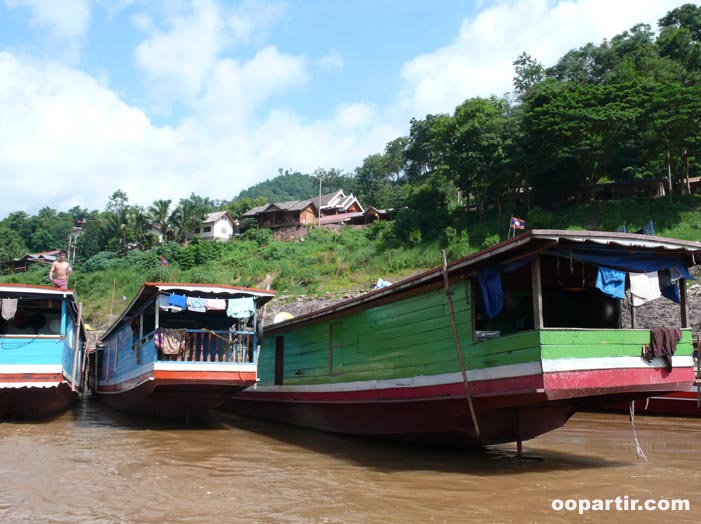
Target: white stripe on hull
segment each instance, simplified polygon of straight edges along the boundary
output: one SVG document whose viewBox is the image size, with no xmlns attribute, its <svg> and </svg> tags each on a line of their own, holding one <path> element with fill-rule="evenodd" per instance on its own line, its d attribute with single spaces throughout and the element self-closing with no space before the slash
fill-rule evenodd
<svg viewBox="0 0 701 524">
<path fill-rule="evenodd" d="M 30 388 L 48 388 L 57 387 L 65 381 L 58 382 L 0 382 L 0 389 L 7 389 Z"/>
<path fill-rule="evenodd" d="M 473 382 L 531 376 L 545 373 L 610 369 L 649 368 L 666 368 L 666 362 L 657 357 L 651 364 L 640 357 L 603 357 L 599 358 L 575 359 L 544 360 L 542 369 L 540 361 L 494 367 L 483 369 L 472 369 L 467 371 L 468 381 Z M 422 376 L 418 376 L 396 379 L 384 379 L 326 384 L 302 385 L 265 386 L 258 384 L 254 385 L 252 389 L 267 392 L 297 392 L 301 393 L 355 391 L 423 387 L 460 383 L 464 380 L 460 372 Z M 673 367 L 690 367 L 692 363 L 692 356 L 673 357 Z"/>
<path fill-rule="evenodd" d="M 543 369 L 544 373 L 555 372 L 579 371 L 608 369 L 631 368 L 667 368 L 667 362 L 661 358 L 654 358 L 652 362 L 648 362 L 641 357 L 634 357 L 626 356 L 624 357 L 575 358 L 571 359 L 547 359 L 543 361 Z M 693 356 L 674 356 L 672 359 L 672 364 L 674 368 L 683 367 L 691 367 L 693 364 Z"/>
<path fill-rule="evenodd" d="M 5 374 L 28 373 L 32 374 L 49 373 L 62 373 L 63 369 L 62 364 L 4 364 L 0 366 L 0 375 Z"/>
</svg>

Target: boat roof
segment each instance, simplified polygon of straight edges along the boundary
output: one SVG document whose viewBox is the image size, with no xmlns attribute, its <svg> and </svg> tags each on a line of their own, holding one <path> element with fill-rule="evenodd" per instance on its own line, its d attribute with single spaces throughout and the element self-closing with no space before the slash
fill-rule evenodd
<svg viewBox="0 0 701 524">
<path fill-rule="evenodd" d="M 490 266 L 516 263 L 547 252 L 551 250 L 562 256 L 567 250 L 586 249 L 610 251 L 628 257 L 644 254 L 668 257 L 675 262 L 690 267 L 701 263 L 701 243 L 697 242 L 642 234 L 614 232 L 536 229 L 524 233 L 485 249 L 451 262 L 447 266 L 448 274 L 460 274 L 466 277 L 476 276 L 480 270 Z M 267 328 L 272 331 L 309 320 L 355 308 L 364 307 L 366 303 L 383 299 L 392 295 L 443 279 L 443 270 L 441 265 L 433 269 L 409 277 L 391 285 L 273 325 Z M 615 263 L 609 266 L 616 269 Z"/>
<path fill-rule="evenodd" d="M 68 298 L 75 301 L 75 291 L 62 289 L 50 286 L 23 284 L 4 283 L 0 285 L 0 297 L 9 298 L 36 298 L 59 299 Z"/>
<path fill-rule="evenodd" d="M 195 296 L 199 298 L 226 299 L 233 298 L 254 297 L 258 306 L 263 304 L 274 298 L 276 291 L 219 284 L 204 284 L 188 283 L 144 282 L 135 296 L 120 315 L 106 331 L 101 338 L 104 338 L 126 319 L 130 318 L 134 313 L 142 310 L 161 293 L 177 293 L 189 296 Z"/>
</svg>

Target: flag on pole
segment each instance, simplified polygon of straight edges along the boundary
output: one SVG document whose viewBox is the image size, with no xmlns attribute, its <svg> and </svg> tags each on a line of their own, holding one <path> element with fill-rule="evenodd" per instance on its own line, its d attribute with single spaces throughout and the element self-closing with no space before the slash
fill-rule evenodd
<svg viewBox="0 0 701 524">
<path fill-rule="evenodd" d="M 510 223 L 510 227 L 514 229 L 524 229 L 525 227 L 525 220 L 518 218 L 512 216 L 511 219 Z"/>
</svg>

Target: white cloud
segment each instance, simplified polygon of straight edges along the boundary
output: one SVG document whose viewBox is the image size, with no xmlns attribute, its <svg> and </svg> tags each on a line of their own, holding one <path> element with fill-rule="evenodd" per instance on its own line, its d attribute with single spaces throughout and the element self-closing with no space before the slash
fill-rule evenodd
<svg viewBox="0 0 701 524">
<path fill-rule="evenodd" d="M 62 66 L 43 63 L 26 63 L 7 53 L 0 53 L 0 77 L 5 78 L 0 93 L 0 171 L 10 176 L 3 176 L 4 193 L 13 197 L 2 202 L 2 214 L 19 209 L 30 211 L 46 205 L 60 209 L 80 201 L 84 207 L 101 207 L 107 194 L 124 180 L 146 178 L 159 163 L 158 157 L 171 149 L 172 137 L 168 129 L 154 129 L 141 111 L 128 107 L 114 95 L 85 74 Z"/>
<path fill-rule="evenodd" d="M 229 38 L 232 44 L 246 44 L 256 40 L 260 39 L 266 35 L 272 26 L 286 11 L 286 6 L 282 3 L 264 2 L 257 0 L 244 0 L 242 3 L 235 7 L 225 14 L 226 25 L 230 31 Z"/>
<path fill-rule="evenodd" d="M 223 46 L 222 23 L 218 6 L 212 0 L 193 0 L 191 13 L 175 15 L 171 21 L 169 30 L 163 31 L 155 29 L 149 38 L 136 47 L 135 56 L 137 64 L 146 74 L 150 90 L 159 99 L 165 98 L 166 102 L 183 98 L 188 101 L 200 94 L 204 81 L 216 63 L 217 57 Z M 141 27 L 148 27 L 147 20 L 140 18 Z"/>
<path fill-rule="evenodd" d="M 194 103 L 195 117 L 202 125 L 208 126 L 210 132 L 224 128 L 233 128 L 252 125 L 252 120 L 261 105 L 273 95 L 304 84 L 307 80 L 304 58 L 280 54 L 274 47 L 266 47 L 258 52 L 252 59 L 242 64 L 230 59 L 223 59 L 216 64 L 208 81 L 204 95 Z"/>
<path fill-rule="evenodd" d="M 265 32 L 284 11 L 282 4 L 277 4 L 247 0 L 235 6 L 210 0 L 192 0 L 184 10 L 169 10 L 164 29 L 158 28 L 153 18 L 142 13 L 132 18 L 136 26 L 148 34 L 147 38 L 137 46 L 134 52 L 137 65 L 145 73 L 148 90 L 158 102 L 158 109 L 162 110 L 174 102 L 192 103 L 203 94 L 211 75 L 216 75 L 223 52 L 237 45 L 248 43 Z"/>
<path fill-rule="evenodd" d="M 679 4 L 678 0 L 573 0 L 554 2 L 550 0 L 514 0 L 500 2 L 479 12 L 475 17 L 464 21 L 459 34 L 450 45 L 429 53 L 423 54 L 404 64 L 401 75 L 405 85 L 400 98 L 400 107 L 409 114 L 422 119 L 427 113 L 452 112 L 455 107 L 467 98 L 478 96 L 487 97 L 493 94 L 499 96 L 512 91 L 513 62 L 524 50 L 546 66 L 552 65 L 568 51 L 591 42 L 598 44 L 628 29 L 638 23 L 649 23 L 654 29 L 658 19 Z"/>
<path fill-rule="evenodd" d="M 90 0 L 60 0 L 56 1 L 36 0 L 4 0 L 7 7 L 13 9 L 25 7 L 31 11 L 31 22 L 49 31 L 54 37 L 64 39 L 71 39 L 82 36 L 87 32 L 90 20 Z"/>
<path fill-rule="evenodd" d="M 91 0 L 5 0 L 5 5 L 10 9 L 28 9 L 30 16 L 29 24 L 37 28 L 42 36 L 39 40 L 24 45 L 40 49 L 43 54 L 53 56 L 67 63 L 75 63 L 79 61 L 81 47 L 85 36 L 88 31 L 91 18 Z"/>
<path fill-rule="evenodd" d="M 157 198 L 170 198 L 176 202 L 192 193 L 219 199 L 229 199 L 257 182 L 276 176 L 278 167 L 292 167 L 308 173 L 321 166 L 352 170 L 362 158 L 376 151 L 387 141 L 399 135 L 400 131 L 385 124 L 373 107 L 356 104 L 344 106 L 328 119 L 311 122 L 287 111 L 275 110 L 259 122 L 247 117 L 226 126 L 214 117 L 215 112 L 245 113 L 247 101 L 258 104 L 293 81 L 304 82 L 303 59 L 283 55 L 273 48 L 265 48 L 249 61 L 240 65 L 230 61 L 219 61 L 214 77 L 219 84 L 195 108 L 195 112 L 176 127 L 156 127 L 143 112 L 127 105 L 110 90 L 82 72 L 63 66 L 41 62 L 28 62 L 8 53 L 0 53 L 0 97 L 0 172 L 4 173 L 2 194 L 11 196 L 0 201 L 0 218 L 17 209 L 33 214 L 45 205 L 64 211 L 76 205 L 90 209 L 103 209 L 110 195 L 117 189 L 125 190 L 132 204 L 148 206 Z M 227 99 L 227 86 L 239 83 L 244 98 Z M 270 66 L 275 68 L 277 76 L 262 75 Z"/>
<path fill-rule="evenodd" d="M 325 71 L 334 73 L 341 72 L 345 65 L 343 57 L 337 52 L 333 52 L 324 56 L 317 60 L 317 63 L 321 69 Z"/>
<path fill-rule="evenodd" d="M 465 98 L 510 92 L 513 73 L 512 61 L 524 50 L 548 66 L 570 49 L 609 38 L 641 21 L 653 23 L 675 6 L 666 0 L 628 2 L 519 0 L 497 3 L 466 20 L 450 45 L 411 59 L 402 69 L 404 88 L 389 108 L 359 103 L 351 98 L 325 116 L 314 120 L 285 108 L 282 96 L 313 83 L 307 57 L 267 45 L 245 58 L 226 57 L 225 49 L 252 41 L 283 11 L 280 5 L 248 3 L 237 9 L 238 19 L 211 0 L 198 0 L 188 5 L 187 15 L 177 12 L 161 29 L 152 18 L 138 14 L 138 24 L 149 35 L 134 53 L 157 95 L 184 102 L 188 115 L 173 126 L 156 126 L 142 110 L 129 106 L 113 91 L 85 73 L 53 63 L 33 61 L 0 51 L 0 171 L 3 175 L 3 198 L 0 202 L 0 218 L 17 209 L 32 213 L 46 205 L 63 211 L 75 205 L 101 210 L 114 190 L 125 190 L 132 203 L 148 206 L 156 199 L 169 198 L 176 202 L 191 193 L 228 200 L 257 182 L 276 176 L 279 167 L 311 172 L 318 167 L 352 170 L 369 154 L 380 152 L 388 141 L 406 133 L 410 117 L 423 118 L 426 113 L 450 112 Z M 342 57 L 330 54 L 326 63 L 342 68 Z"/>
</svg>

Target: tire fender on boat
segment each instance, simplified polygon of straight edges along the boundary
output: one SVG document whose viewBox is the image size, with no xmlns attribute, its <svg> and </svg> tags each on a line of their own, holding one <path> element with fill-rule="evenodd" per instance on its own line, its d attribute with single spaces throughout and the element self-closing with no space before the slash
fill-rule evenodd
<svg viewBox="0 0 701 524">
<path fill-rule="evenodd" d="M 264 332 L 262 320 L 261 319 L 257 319 L 255 327 L 255 331 L 258 345 L 261 345 L 263 341 Z"/>
</svg>

